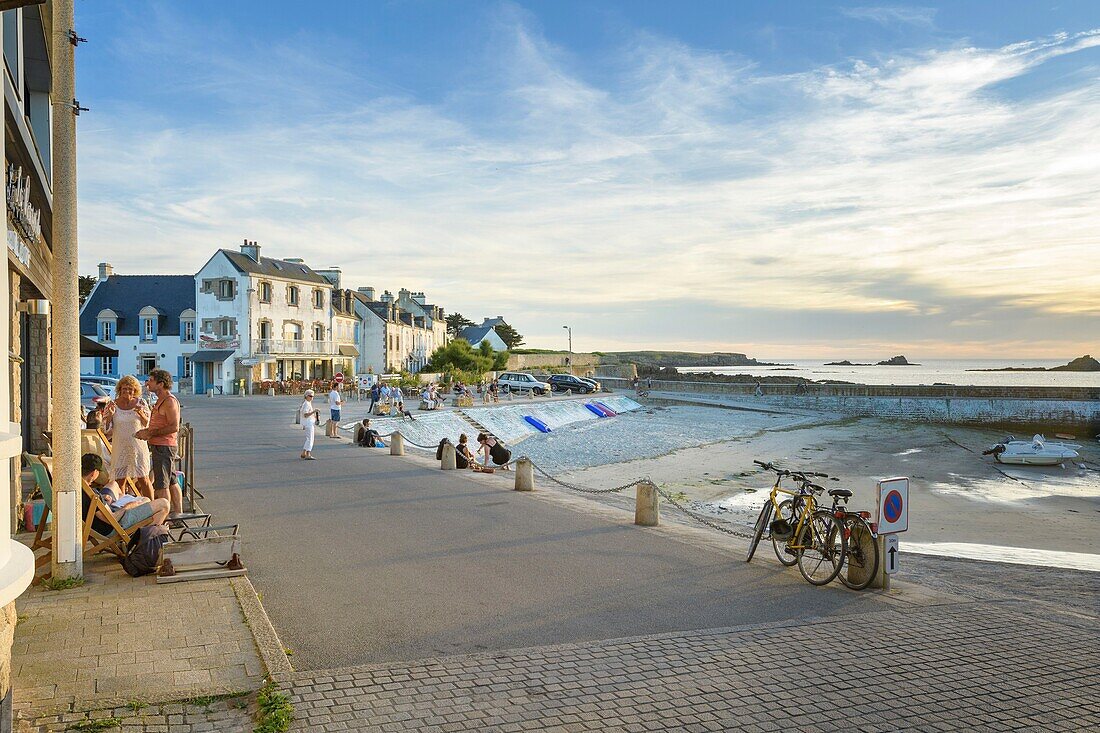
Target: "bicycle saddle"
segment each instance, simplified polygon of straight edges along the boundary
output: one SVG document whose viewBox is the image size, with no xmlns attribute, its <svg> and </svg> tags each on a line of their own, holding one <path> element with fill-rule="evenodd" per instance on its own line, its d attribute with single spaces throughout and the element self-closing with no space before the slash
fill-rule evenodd
<svg viewBox="0 0 1100 733">
<path fill-rule="evenodd" d="M 832 489 L 827 493 L 831 496 L 839 498 L 850 498 L 853 496 L 853 492 L 849 490 L 843 489 Z"/>
</svg>

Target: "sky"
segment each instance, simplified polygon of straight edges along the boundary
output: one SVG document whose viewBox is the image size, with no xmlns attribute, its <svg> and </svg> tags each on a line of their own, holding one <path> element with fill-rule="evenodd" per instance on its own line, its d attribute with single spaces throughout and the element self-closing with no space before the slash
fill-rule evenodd
<svg viewBox="0 0 1100 733">
<path fill-rule="evenodd" d="M 430 301 L 474 320 L 501 314 L 533 347 L 565 349 L 568 324 L 576 351 L 648 348 L 744 352 L 762 358 L 958 357 L 1067 359 L 1100 350 L 1100 5 L 1092 0 L 897 4 L 807 2 L 481 1 L 389 0 L 308 4 L 280 1 L 97 2 L 78 2 L 78 98 L 90 110 L 78 118 L 81 271 L 108 260 L 118 273 L 193 273 L 218 249 L 258 239 L 265 257 L 303 257 L 312 267 L 340 266 L 345 287 L 424 290 Z"/>
</svg>

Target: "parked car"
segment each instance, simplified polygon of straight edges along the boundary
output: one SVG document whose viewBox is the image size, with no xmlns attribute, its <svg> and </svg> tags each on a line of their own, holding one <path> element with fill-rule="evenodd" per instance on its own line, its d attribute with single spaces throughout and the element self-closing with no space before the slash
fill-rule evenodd
<svg viewBox="0 0 1100 733">
<path fill-rule="evenodd" d="M 598 392 L 602 391 L 602 384 L 598 381 L 594 379 L 585 377 L 579 377 L 580 380 L 588 383 L 594 387 L 594 391 Z"/>
<path fill-rule="evenodd" d="M 588 394 L 596 391 L 596 387 L 588 381 L 570 374 L 554 374 L 549 377 L 548 382 L 554 391 L 563 392 L 570 389 L 573 393 Z"/>
<path fill-rule="evenodd" d="M 97 400 L 110 400 L 111 398 L 109 393 L 102 385 L 82 380 L 80 384 L 81 394 L 80 400 L 82 408 L 86 411 L 90 411 L 96 404 Z"/>
<path fill-rule="evenodd" d="M 506 392 L 511 391 L 516 391 L 525 392 L 532 389 L 536 395 L 541 395 L 546 394 L 552 391 L 551 385 L 546 382 L 541 381 L 529 373 L 517 372 L 504 372 L 498 378 L 498 383 L 501 389 Z"/>
<path fill-rule="evenodd" d="M 99 385 L 109 392 L 114 390 L 119 380 L 113 377 L 98 375 L 85 375 L 80 377 L 81 382 L 93 383 Z"/>
</svg>

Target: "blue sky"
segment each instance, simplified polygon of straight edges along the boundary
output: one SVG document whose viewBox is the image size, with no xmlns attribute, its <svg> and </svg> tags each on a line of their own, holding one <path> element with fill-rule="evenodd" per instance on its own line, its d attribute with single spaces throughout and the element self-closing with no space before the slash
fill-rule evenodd
<svg viewBox="0 0 1100 733">
<path fill-rule="evenodd" d="M 757 356 L 1071 356 L 1100 351 L 1100 10 L 1095 2 L 925 4 L 718 2 L 412 2 L 331 3 L 314 12 L 292 2 L 79 3 L 78 98 L 93 110 L 80 117 L 81 263 L 85 272 L 106 259 L 120 272 L 193 272 L 218 248 L 257 238 L 268 256 L 301 256 L 315 266 L 341 265 L 347 286 L 424 290 L 442 307 L 474 318 L 502 314 L 537 347 L 564 347 L 561 324 L 572 323 L 577 350 L 653 347 L 745 351 Z"/>
</svg>

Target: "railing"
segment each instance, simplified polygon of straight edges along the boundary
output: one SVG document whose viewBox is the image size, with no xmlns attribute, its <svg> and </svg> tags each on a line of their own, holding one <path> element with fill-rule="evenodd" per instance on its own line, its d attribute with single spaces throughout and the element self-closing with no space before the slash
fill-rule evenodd
<svg viewBox="0 0 1100 733">
<path fill-rule="evenodd" d="M 319 341 L 299 339 L 261 339 L 251 341 L 253 354 L 300 354 L 323 355 L 338 355 L 339 350 L 337 342 L 331 341 Z"/>
</svg>

